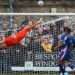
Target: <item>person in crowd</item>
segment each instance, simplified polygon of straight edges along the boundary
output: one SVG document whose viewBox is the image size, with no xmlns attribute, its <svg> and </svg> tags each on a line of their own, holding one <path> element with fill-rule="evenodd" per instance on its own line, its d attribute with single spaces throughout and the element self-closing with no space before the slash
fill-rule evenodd
<svg viewBox="0 0 75 75">
<path fill-rule="evenodd" d="M 51 53 L 52 52 L 53 42 L 52 37 L 51 39 L 49 35 L 48 37 L 46 36 L 48 35 L 44 36 L 41 44 L 42 47 L 46 53 Z"/>
</svg>

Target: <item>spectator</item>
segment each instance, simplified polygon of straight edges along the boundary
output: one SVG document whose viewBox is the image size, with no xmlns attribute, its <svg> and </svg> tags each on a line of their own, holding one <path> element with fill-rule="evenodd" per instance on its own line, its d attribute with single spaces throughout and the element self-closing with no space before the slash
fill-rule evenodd
<svg viewBox="0 0 75 75">
<path fill-rule="evenodd" d="M 4 33 L 5 31 L 4 36 L 8 36 L 11 35 L 12 32 L 13 31 L 8 29 L 8 25 L 6 23 L 5 25 L 4 23 L 3 28 Z"/>
<path fill-rule="evenodd" d="M 50 42 L 49 38 L 45 37 L 46 38 L 43 38 L 41 45 L 46 53 L 51 53 L 52 51 L 52 42 Z"/>
</svg>

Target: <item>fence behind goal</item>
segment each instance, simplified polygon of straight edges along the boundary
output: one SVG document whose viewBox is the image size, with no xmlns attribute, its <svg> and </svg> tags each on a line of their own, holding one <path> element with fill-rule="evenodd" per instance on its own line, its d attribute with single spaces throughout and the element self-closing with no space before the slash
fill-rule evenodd
<svg viewBox="0 0 75 75">
<path fill-rule="evenodd" d="M 17 45 L 13 47 L 9 48 L 4 48 L 0 50 L 0 75 L 11 75 L 9 74 L 14 75 L 12 74 L 17 75 L 60 75 L 59 73 L 59 69 L 57 62 L 58 50 L 54 50 L 50 53 L 44 52 L 46 51 L 42 48 L 41 44 L 41 40 L 45 37 L 50 36 L 50 39 L 48 40 L 52 40 L 54 37 L 54 45 L 56 45 L 58 43 L 57 38 L 63 28 L 63 27 L 65 24 L 65 20 L 66 16 L 32 16 L 31 18 L 35 19 L 39 19 L 41 17 L 43 18 L 42 27 L 45 29 L 42 33 L 40 29 L 39 30 L 39 31 L 36 29 L 29 33 L 29 36 L 24 39 L 23 42 L 25 46 L 26 47 L 20 46 L 22 45 Z M 22 25 L 23 20 L 27 20 L 26 19 L 27 16 L 22 16 L 22 15 L 20 16 L 0 16 L 0 31 L 1 35 L 6 35 L 6 36 L 10 35 L 10 34 L 15 32 L 15 30 L 18 31 L 18 27 L 21 27 Z M 74 24 L 75 24 L 74 22 L 75 16 L 69 16 L 73 18 L 66 21 L 66 25 L 67 23 L 69 27 L 71 23 L 73 26 L 73 31 L 74 29 Z M 69 73 L 69 75 L 75 75 L 74 71 L 73 73 L 70 68 L 67 68 L 67 70 Z M 75 54 L 74 56 L 75 50 L 72 50 L 73 57 L 72 62 L 73 63 L 75 64 Z M 72 26 L 71 27 L 72 29 Z"/>
</svg>

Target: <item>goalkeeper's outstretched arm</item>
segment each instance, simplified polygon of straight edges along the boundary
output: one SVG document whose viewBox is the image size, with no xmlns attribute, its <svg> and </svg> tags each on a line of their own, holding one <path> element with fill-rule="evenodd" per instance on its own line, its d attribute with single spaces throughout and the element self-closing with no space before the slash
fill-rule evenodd
<svg viewBox="0 0 75 75">
<path fill-rule="evenodd" d="M 38 22 L 30 21 L 29 24 L 22 29 L 18 32 L 7 37 L 3 37 L 3 38 L 0 42 L 0 48 L 7 48 L 13 46 L 17 44 L 19 44 L 20 41 L 27 36 L 30 31 L 35 27 L 37 26 L 35 25 L 37 25 L 41 22 L 36 21 Z"/>
</svg>

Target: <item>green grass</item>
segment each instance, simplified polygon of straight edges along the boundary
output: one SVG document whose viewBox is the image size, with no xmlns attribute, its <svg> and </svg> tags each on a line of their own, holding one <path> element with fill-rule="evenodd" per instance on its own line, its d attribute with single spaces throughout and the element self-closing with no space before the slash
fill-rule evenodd
<svg viewBox="0 0 75 75">
<path fill-rule="evenodd" d="M 54 74 L 48 73 L 41 73 L 43 74 L 37 73 L 21 73 L 23 72 L 18 73 L 14 72 L 16 73 L 1 73 L 0 75 L 58 75 L 60 74 L 55 74 L 53 73 Z"/>
<path fill-rule="evenodd" d="M 6 72 L 4 73 L 0 73 L 0 75 L 59 75 L 59 73 L 55 72 L 12 72 L 8 73 Z M 75 75 L 75 73 L 69 73 L 69 75 Z"/>
</svg>

